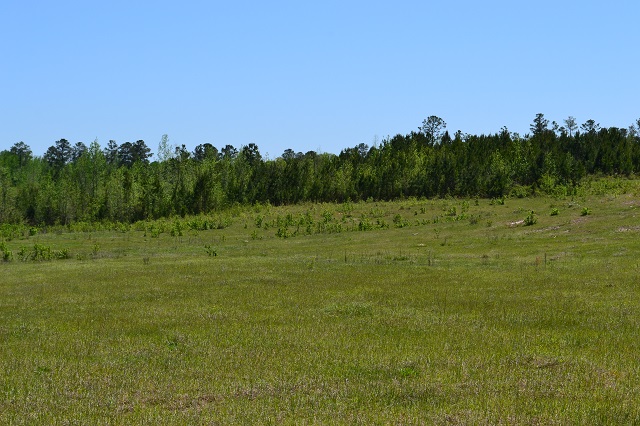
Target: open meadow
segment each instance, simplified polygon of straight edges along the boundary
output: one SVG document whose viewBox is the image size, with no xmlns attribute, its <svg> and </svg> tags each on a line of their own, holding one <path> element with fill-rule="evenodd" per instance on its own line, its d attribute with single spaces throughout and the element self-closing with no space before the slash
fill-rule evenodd
<svg viewBox="0 0 640 426">
<path fill-rule="evenodd" d="M 640 183 L 632 181 L 610 187 L 582 188 L 575 196 L 496 199 L 408 199 L 403 201 L 239 207 L 213 215 L 104 226 L 82 224 L 45 228 L 5 227 L 1 243 L 0 280 L 0 424 L 546 424 L 640 424 Z"/>
</svg>

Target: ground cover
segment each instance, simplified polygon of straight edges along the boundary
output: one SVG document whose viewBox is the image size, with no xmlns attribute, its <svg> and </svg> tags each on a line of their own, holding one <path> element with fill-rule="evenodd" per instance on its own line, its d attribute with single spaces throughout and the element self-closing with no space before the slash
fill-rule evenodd
<svg viewBox="0 0 640 426">
<path fill-rule="evenodd" d="M 586 192 L 570 197 L 509 198 L 505 200 L 450 199 L 303 205 L 284 207 L 265 205 L 232 209 L 221 214 L 106 227 L 74 225 L 6 234 L 2 242 L 0 293 L 0 424 L 184 424 L 275 423 L 512 424 L 630 424 L 640 422 L 639 311 L 640 193 L 637 185 L 624 191 Z"/>
</svg>

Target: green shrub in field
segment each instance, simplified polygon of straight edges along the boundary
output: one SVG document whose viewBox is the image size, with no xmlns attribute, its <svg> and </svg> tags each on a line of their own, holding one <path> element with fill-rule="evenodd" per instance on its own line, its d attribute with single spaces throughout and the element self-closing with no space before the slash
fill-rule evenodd
<svg viewBox="0 0 640 426">
<path fill-rule="evenodd" d="M 374 229 L 374 227 L 373 225 L 368 218 L 365 218 L 361 219 L 358 225 L 358 230 L 362 231 L 366 231 Z"/>
<path fill-rule="evenodd" d="M 531 210 L 527 216 L 524 221 L 525 226 L 530 226 L 535 224 L 536 222 L 537 224 L 537 216 L 533 210 Z"/>
<path fill-rule="evenodd" d="M 217 255 L 217 250 L 210 245 L 208 244 L 206 245 L 205 246 L 205 250 L 208 255 L 212 257 L 216 257 Z"/>
<path fill-rule="evenodd" d="M 172 229 L 171 230 L 171 235 L 172 237 L 183 236 L 183 223 L 178 220 L 176 220 L 173 225 Z"/>
<path fill-rule="evenodd" d="M 393 219 L 393 222 L 396 227 L 399 228 L 405 227 L 409 225 L 409 223 L 407 220 L 403 219 L 401 215 L 400 214 L 396 214 Z"/>
<path fill-rule="evenodd" d="M 515 198 L 525 198 L 531 195 L 532 193 L 532 189 L 530 186 L 516 185 L 511 189 L 509 196 Z"/>
<path fill-rule="evenodd" d="M 581 216 L 586 216 L 591 214 L 591 209 L 587 208 L 589 207 L 584 207 L 581 212 Z"/>
<path fill-rule="evenodd" d="M 557 216 L 559 213 L 559 209 L 557 208 L 552 208 L 550 215 L 553 216 Z"/>
<path fill-rule="evenodd" d="M 20 260 L 25 261 L 49 261 L 59 259 L 67 259 L 71 258 L 70 250 L 68 248 L 57 250 L 52 250 L 51 247 L 36 243 L 31 250 L 25 247 L 21 247 L 17 254 Z M 2 253 L 1 246 L 0 247 L 0 255 Z"/>
<path fill-rule="evenodd" d="M 71 258 L 69 249 L 65 248 L 66 249 L 57 250 L 53 251 L 53 257 L 57 259 L 67 259 Z"/>
<path fill-rule="evenodd" d="M 0 256 L 2 260 L 2 261 L 7 262 L 12 260 L 13 258 L 13 252 L 10 250 L 8 248 L 4 242 L 0 242 Z"/>
<path fill-rule="evenodd" d="M 34 244 L 33 252 L 32 250 L 31 254 L 32 260 L 52 260 L 53 256 L 52 252 L 51 247 L 38 244 Z"/>
<path fill-rule="evenodd" d="M 279 238 L 288 238 L 292 236 L 292 233 L 291 233 L 286 225 L 282 225 L 284 226 L 280 226 L 277 231 L 276 234 Z"/>
</svg>

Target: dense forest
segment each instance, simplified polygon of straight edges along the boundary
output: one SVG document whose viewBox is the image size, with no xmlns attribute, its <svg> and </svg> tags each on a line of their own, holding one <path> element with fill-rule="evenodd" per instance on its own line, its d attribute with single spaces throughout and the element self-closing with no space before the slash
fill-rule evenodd
<svg viewBox="0 0 640 426">
<path fill-rule="evenodd" d="M 362 144 L 342 150 L 338 155 L 311 151 L 303 153 L 288 149 L 276 159 L 264 159 L 255 143 L 236 148 L 228 144 L 219 150 L 211 144 L 200 144 L 191 152 L 184 146 L 171 146 L 165 134 L 160 142 L 155 161 L 151 161 L 152 152 L 143 140 L 119 144 L 112 140 L 103 149 L 96 140 L 88 146 L 81 142 L 73 145 L 65 139 L 57 140 L 42 157 L 34 156 L 29 146 L 21 141 L 0 152 L 0 223 L 67 224 L 79 221 L 92 222 L 127 222 L 179 215 L 207 213 L 234 205 L 256 203 L 288 204 L 306 201 L 387 200 L 409 197 L 476 196 L 484 197 L 523 196 L 538 193 L 569 194 L 584 177 L 592 175 L 612 175 L 631 176 L 640 172 L 640 119 L 628 128 L 602 128 L 592 119 L 579 126 L 572 116 L 563 121 L 563 125 L 548 121 L 543 114 L 537 114 L 530 127 L 532 133 L 521 136 L 504 128 L 492 135 L 448 134 L 445 121 L 435 115 L 425 119 L 417 131 L 384 139 L 380 144 L 372 147 Z"/>
</svg>

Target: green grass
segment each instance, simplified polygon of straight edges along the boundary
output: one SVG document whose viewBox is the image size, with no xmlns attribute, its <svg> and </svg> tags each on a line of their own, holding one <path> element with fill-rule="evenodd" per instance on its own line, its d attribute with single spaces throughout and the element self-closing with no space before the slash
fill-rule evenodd
<svg viewBox="0 0 640 426">
<path fill-rule="evenodd" d="M 259 206 L 227 212 L 222 229 L 200 230 L 189 228 L 187 219 L 172 220 L 133 225 L 130 230 L 71 232 L 59 227 L 3 242 L 14 258 L 0 266 L 0 424 L 233 424 L 634 424 L 640 422 L 639 311 L 640 201 L 637 188 L 627 194 L 578 197 L 574 199 L 533 198 L 507 199 L 504 204 L 480 200 L 410 200 L 388 203 L 310 204 L 292 207 Z M 35 245 L 69 252 L 69 259 L 21 261 L 16 254 L 23 248 L 33 249 Z M 524 220 L 534 210 L 538 221 L 526 227 Z"/>
</svg>

